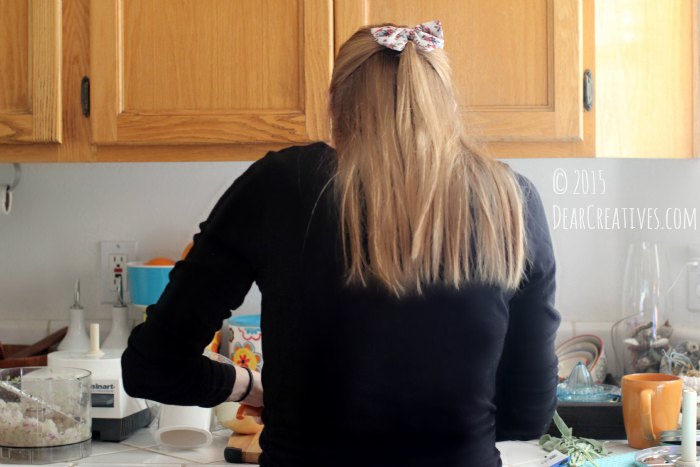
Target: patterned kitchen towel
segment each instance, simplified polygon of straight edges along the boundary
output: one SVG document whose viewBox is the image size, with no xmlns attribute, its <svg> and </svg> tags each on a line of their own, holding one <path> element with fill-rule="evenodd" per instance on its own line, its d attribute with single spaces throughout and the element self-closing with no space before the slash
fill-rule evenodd
<svg viewBox="0 0 700 467">
<path fill-rule="evenodd" d="M 599 467 L 635 467 L 635 461 L 634 459 L 636 452 L 626 453 L 627 454 L 609 456 L 596 460 L 596 465 Z M 594 465 L 589 462 L 589 463 L 584 464 L 584 467 L 594 467 Z"/>
</svg>

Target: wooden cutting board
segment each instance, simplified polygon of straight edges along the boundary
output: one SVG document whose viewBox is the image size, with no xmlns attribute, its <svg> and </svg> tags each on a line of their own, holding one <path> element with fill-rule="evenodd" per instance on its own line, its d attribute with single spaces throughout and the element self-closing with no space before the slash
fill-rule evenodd
<svg viewBox="0 0 700 467">
<path fill-rule="evenodd" d="M 228 444 L 224 451 L 225 460 L 230 463 L 245 463 L 258 464 L 260 455 L 262 451 L 259 444 L 260 431 L 259 433 L 252 435 L 233 434 L 229 439 Z"/>
<path fill-rule="evenodd" d="M 67 333 L 68 327 L 63 327 L 48 336 L 33 344 L 22 349 L 11 355 L 7 356 L 7 358 L 23 358 L 33 356 L 45 352 L 58 343 L 64 338 Z"/>
</svg>

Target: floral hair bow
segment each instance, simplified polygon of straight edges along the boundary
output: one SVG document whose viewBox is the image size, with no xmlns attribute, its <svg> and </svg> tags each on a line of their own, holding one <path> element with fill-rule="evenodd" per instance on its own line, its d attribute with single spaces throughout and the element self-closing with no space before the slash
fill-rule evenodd
<svg viewBox="0 0 700 467">
<path fill-rule="evenodd" d="M 406 28 L 390 26 L 371 28 L 370 32 L 379 44 L 396 51 L 403 51 L 408 41 L 413 42 L 417 49 L 427 52 L 444 47 L 444 43 L 442 26 L 440 20 L 436 20 L 417 25 L 413 28 Z"/>
</svg>

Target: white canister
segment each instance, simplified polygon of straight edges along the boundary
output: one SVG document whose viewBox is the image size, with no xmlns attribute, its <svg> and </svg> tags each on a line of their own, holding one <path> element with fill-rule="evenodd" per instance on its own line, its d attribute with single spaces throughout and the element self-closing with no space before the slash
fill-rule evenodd
<svg viewBox="0 0 700 467">
<path fill-rule="evenodd" d="M 261 372 L 263 366 L 262 343 L 262 335 L 260 325 L 260 315 L 257 314 L 253 315 L 245 315 L 232 317 L 228 320 L 226 336 L 228 343 L 228 352 L 227 356 L 233 361 L 235 365 L 246 367 L 254 371 Z"/>
<path fill-rule="evenodd" d="M 213 437 L 211 433 L 212 409 L 193 406 L 183 406 L 163 405 L 161 409 L 158 429 L 155 434 L 157 444 L 172 447 L 183 449 L 190 449 L 207 446 L 212 442 Z"/>
</svg>

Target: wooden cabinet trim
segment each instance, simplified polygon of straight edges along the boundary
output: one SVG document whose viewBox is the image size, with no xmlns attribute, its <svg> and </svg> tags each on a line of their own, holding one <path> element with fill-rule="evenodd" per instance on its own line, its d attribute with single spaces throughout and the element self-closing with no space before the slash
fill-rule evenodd
<svg viewBox="0 0 700 467">
<path fill-rule="evenodd" d="M 92 142 L 115 143 L 117 139 L 117 118 L 122 109 L 119 103 L 123 90 L 118 78 L 122 73 L 121 58 L 119 48 L 122 41 L 120 32 L 123 10 L 121 0 L 90 0 L 90 44 L 91 82 L 90 91 L 91 109 L 90 114 Z"/>
<path fill-rule="evenodd" d="M 118 138 L 121 142 L 138 140 L 139 144 L 207 144 L 226 143 L 232 141 L 252 142 L 269 141 L 293 143 L 305 141 L 305 116 L 300 112 L 284 113 L 250 112 L 238 114 L 212 114 L 208 113 L 186 114 L 151 115 L 123 112 L 118 119 Z"/>
<path fill-rule="evenodd" d="M 30 0 L 31 27 L 30 38 L 31 48 L 31 76 L 33 128 L 32 142 L 61 142 L 62 130 L 61 69 L 62 34 L 62 0 Z"/>
<path fill-rule="evenodd" d="M 582 136 L 577 133 L 569 135 L 561 135 L 556 138 L 549 138 L 542 134 L 546 128 L 557 128 L 559 117 L 552 112 L 536 108 L 526 108 L 528 112 L 527 120 L 523 117 L 521 108 L 517 111 L 480 112 L 470 111 L 463 111 L 463 118 L 468 121 L 473 133 L 484 141 L 541 142 L 577 142 L 582 140 Z"/>
<path fill-rule="evenodd" d="M 550 58 L 550 69 L 554 72 L 553 89 L 554 94 L 553 99 L 555 122 L 554 141 L 581 141 L 583 137 L 583 60 L 582 46 L 583 24 L 583 11 L 582 0 L 550 0 L 552 18 L 550 22 L 554 54 Z"/>
<path fill-rule="evenodd" d="M 333 50 L 333 0 L 304 0 L 304 26 L 303 30 L 304 46 L 304 66 L 306 133 L 310 140 L 328 140 L 330 135 L 330 127 L 327 109 L 327 90 L 330 84 L 334 57 Z"/>
<path fill-rule="evenodd" d="M 62 25 L 62 0 L 29 0 L 29 63 L 29 99 L 31 106 L 30 112 L 9 112 L 0 114 L 0 143 L 45 143 L 62 142 L 61 75 Z"/>
<path fill-rule="evenodd" d="M 25 112 L 14 112 L 12 113 L 4 113 L 0 114 L 0 143 L 9 143 L 32 142 L 33 124 L 33 114 Z"/>
<path fill-rule="evenodd" d="M 334 13 L 335 18 L 334 31 L 334 52 L 337 56 L 338 51 L 345 41 L 351 37 L 360 27 L 369 23 L 369 7 L 368 0 L 335 0 L 334 5 L 335 10 Z"/>
</svg>

